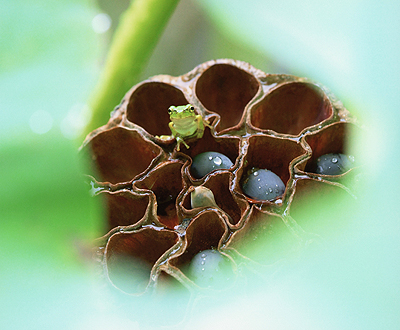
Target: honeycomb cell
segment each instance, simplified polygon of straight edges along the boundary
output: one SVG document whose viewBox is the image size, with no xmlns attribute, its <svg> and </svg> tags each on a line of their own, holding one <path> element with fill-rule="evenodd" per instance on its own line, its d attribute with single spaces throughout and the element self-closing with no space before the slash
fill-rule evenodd
<svg viewBox="0 0 400 330">
<path fill-rule="evenodd" d="M 110 280 L 116 287 L 125 292 L 133 294 L 140 294 L 144 292 L 150 280 L 150 274 L 154 265 L 164 253 L 177 243 L 179 237 L 176 233 L 164 229 L 158 230 L 151 228 L 144 228 L 131 232 L 120 232 L 113 234 L 109 239 L 105 251 L 105 258 L 108 276 Z"/>
<path fill-rule="evenodd" d="M 336 154 L 331 153 L 320 156 L 317 160 L 316 167 L 316 173 L 324 175 L 339 175 L 351 169 L 352 165 L 354 161 L 353 157 L 338 153 Z"/>
<path fill-rule="evenodd" d="M 236 127 L 240 122 L 246 106 L 249 102 L 257 93 L 260 88 L 260 84 L 255 77 L 237 67 L 226 64 L 215 64 L 210 67 L 199 77 L 195 88 L 196 96 L 208 111 L 216 113 L 220 116 L 220 120 L 216 128 L 218 132 Z"/>
<path fill-rule="evenodd" d="M 306 152 L 299 143 L 291 140 L 265 135 L 256 135 L 249 138 L 248 143 L 248 149 L 246 154 L 244 157 L 244 166 L 238 172 L 238 182 L 240 182 L 238 189 L 241 190 L 247 174 L 253 168 L 265 169 L 271 171 L 279 177 L 286 186 L 291 176 L 290 169 L 290 164 L 297 158 L 306 154 Z"/>
<path fill-rule="evenodd" d="M 242 180 L 242 189 L 245 194 L 249 197 L 254 199 L 263 201 L 267 200 L 270 201 L 282 196 L 285 190 L 285 185 L 282 181 L 279 176 L 272 172 L 268 170 L 264 169 L 252 168 L 244 177 L 243 175 L 244 180 Z"/>
<path fill-rule="evenodd" d="M 192 220 L 187 228 L 185 237 L 186 247 L 184 253 L 170 259 L 170 264 L 180 269 L 188 276 L 188 268 L 192 259 L 193 259 L 195 255 L 201 251 L 212 249 L 216 249 L 218 250 L 227 232 L 227 226 L 220 216 L 215 211 L 207 210 L 200 213 L 194 218 Z"/>
<path fill-rule="evenodd" d="M 322 129 L 312 133 L 306 135 L 305 140 L 312 150 L 312 154 L 310 158 L 306 161 L 305 171 L 315 173 L 317 172 L 317 161 L 321 156 L 332 153 L 337 154 L 345 154 L 349 151 L 348 144 L 348 137 L 352 129 L 355 130 L 356 128 L 353 124 L 341 122 L 337 122 L 326 126 Z"/>
<path fill-rule="evenodd" d="M 227 224 L 233 227 L 237 225 L 249 208 L 247 201 L 238 194 L 234 193 L 232 190 L 232 183 L 233 177 L 232 173 L 226 173 L 215 174 L 208 177 L 203 186 L 211 190 L 214 196 L 216 203 L 221 210 L 227 214 L 228 223 Z M 191 195 L 187 194 L 184 199 L 183 206 L 189 209 L 190 205 L 190 196 Z"/>
<path fill-rule="evenodd" d="M 198 285 L 202 287 L 221 288 L 229 282 L 234 275 L 230 259 L 220 252 L 214 249 L 209 249 L 198 252 L 191 261 L 188 268 L 188 276 Z"/>
<path fill-rule="evenodd" d="M 233 136 L 226 136 L 216 137 L 212 135 L 210 129 L 206 128 L 206 129 L 202 138 L 198 140 L 193 142 L 189 142 L 190 148 L 185 150 L 180 151 L 188 156 L 189 156 L 192 161 L 196 156 L 205 152 L 217 152 L 222 154 L 229 158 L 231 162 L 235 165 L 239 155 L 240 138 Z M 188 175 L 192 177 L 193 180 L 200 179 L 192 175 L 193 172 L 190 166 Z"/>
<path fill-rule="evenodd" d="M 279 261 L 295 254 L 300 243 L 298 238 L 280 215 L 268 212 L 264 212 L 253 205 L 250 214 L 241 230 L 234 233 L 228 243 L 227 247 L 235 250 L 244 256 L 262 265 L 271 265 Z"/>
<path fill-rule="evenodd" d="M 126 113 L 129 121 L 138 125 L 145 129 L 149 133 L 155 136 L 167 135 L 171 134 L 168 125 L 170 119 L 167 110 L 171 105 L 183 105 L 189 103 L 182 92 L 174 86 L 165 83 L 152 81 L 144 83 L 133 90 L 128 103 Z"/>
<path fill-rule="evenodd" d="M 191 167 L 191 175 L 197 179 L 200 179 L 215 170 L 219 170 L 230 169 L 233 165 L 232 161 L 226 156 L 224 154 L 212 151 L 209 151 L 196 155 L 193 160 Z"/>
<path fill-rule="evenodd" d="M 96 177 L 97 173 L 103 182 L 117 183 L 126 182 L 131 180 L 144 171 L 161 155 L 163 151 L 160 147 L 149 141 L 144 139 L 137 131 L 119 127 L 115 127 L 108 130 L 103 131 L 93 137 L 82 149 L 90 153 L 94 167 L 92 175 Z"/>
<path fill-rule="evenodd" d="M 295 82 L 290 82 L 275 88 L 253 107 L 251 111 L 251 125 L 255 128 L 266 130 L 270 130 L 284 134 L 297 135 L 306 128 L 318 124 L 331 117 L 333 112 L 331 103 L 326 95 L 321 88 L 311 83 Z"/>
<path fill-rule="evenodd" d="M 160 223 L 171 229 L 179 224 L 176 207 L 176 199 L 183 187 L 182 176 L 181 171 L 183 163 L 179 161 L 172 161 L 163 163 L 157 167 L 144 178 L 135 182 L 134 184 L 136 188 L 149 190 L 153 192 L 156 198 L 157 215 Z"/>
<path fill-rule="evenodd" d="M 128 190 L 113 191 L 103 190 L 98 193 L 98 198 L 103 198 L 106 206 L 106 214 L 108 222 L 107 230 L 111 230 L 113 228 L 120 226 L 124 226 L 137 225 L 139 221 L 143 219 L 149 206 L 150 198 L 150 194 L 141 193 L 141 194 Z"/>
<path fill-rule="evenodd" d="M 330 183 L 309 178 L 305 178 L 296 181 L 295 192 L 290 207 L 290 215 L 305 231 L 317 234 L 324 238 L 329 233 L 339 232 L 343 231 L 346 226 L 341 218 L 336 216 L 333 218 L 331 209 L 324 207 L 327 205 L 333 205 L 338 209 L 333 213 L 337 215 L 346 202 L 354 202 L 353 198 L 344 187 L 342 184 Z M 306 205 L 313 205 L 312 209 L 307 208 Z"/>
</svg>

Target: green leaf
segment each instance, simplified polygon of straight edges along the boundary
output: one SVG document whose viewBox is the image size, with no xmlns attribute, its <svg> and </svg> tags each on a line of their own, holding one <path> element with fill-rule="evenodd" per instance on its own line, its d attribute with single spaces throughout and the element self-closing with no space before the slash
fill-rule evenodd
<svg viewBox="0 0 400 330">
<path fill-rule="evenodd" d="M 0 147 L 0 173 L 2 173 L 2 188 L 0 192 L 1 225 L 0 236 L 1 245 L 5 246 L 8 253 L 0 255 L 3 262 L 12 260 L 24 263 L 25 259 L 36 258 L 43 258 L 56 265 L 76 264 L 79 259 L 80 253 L 84 253 L 90 240 L 99 236 L 101 232 L 101 215 L 99 207 L 89 195 L 89 186 L 84 185 L 83 165 L 72 142 L 55 133 L 45 135 L 33 135 L 19 136 L 2 143 Z"/>
<path fill-rule="evenodd" d="M 5 135 L 18 129 L 25 129 L 29 127 L 29 119 L 36 111 L 44 111 L 49 113 L 55 124 L 59 124 L 71 108 L 80 104 L 85 103 L 90 91 L 93 87 L 95 78 L 98 73 L 96 62 L 99 58 L 100 52 L 99 41 L 92 27 L 92 20 L 96 13 L 95 9 L 90 5 L 91 1 L 65 0 L 54 2 L 46 0 L 39 0 L 34 2 L 26 0 L 17 0 L 13 1 L 1 1 L 0 6 L 0 123 L 0 136 Z"/>
</svg>

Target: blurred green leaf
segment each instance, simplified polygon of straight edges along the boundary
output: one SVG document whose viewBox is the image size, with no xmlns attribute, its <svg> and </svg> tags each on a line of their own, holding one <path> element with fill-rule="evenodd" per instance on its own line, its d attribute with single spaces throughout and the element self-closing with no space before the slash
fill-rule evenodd
<svg viewBox="0 0 400 330">
<path fill-rule="evenodd" d="M 2 143 L 0 147 L 0 173 L 2 173 L 2 187 L 0 191 L 1 227 L 0 236 L 1 244 L 7 246 L 6 253 L 2 253 L 1 259 L 22 261 L 31 257 L 44 258 L 56 265 L 64 265 L 77 262 L 80 252 L 84 253 L 90 240 L 98 237 L 101 231 L 101 215 L 99 211 L 99 207 L 89 195 L 89 186 L 84 186 L 83 165 L 73 144 L 58 134 L 53 133 L 51 137 L 47 135 L 25 135 Z"/>
<path fill-rule="evenodd" d="M 0 137 L 17 129 L 28 129 L 30 116 L 37 111 L 47 111 L 57 124 L 65 117 L 67 113 L 74 105 L 85 102 L 91 89 L 98 71 L 96 64 L 100 51 L 100 45 L 95 33 L 92 28 L 92 20 L 96 13 L 89 0 L 73 1 L 63 0 L 55 2 L 44 0 L 39 0 L 34 2 L 26 0 L 2 1 L 0 7 Z"/>
</svg>

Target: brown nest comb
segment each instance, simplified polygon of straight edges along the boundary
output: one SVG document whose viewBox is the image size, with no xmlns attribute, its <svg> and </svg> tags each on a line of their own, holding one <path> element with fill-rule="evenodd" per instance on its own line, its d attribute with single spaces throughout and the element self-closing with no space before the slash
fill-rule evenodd
<svg viewBox="0 0 400 330">
<path fill-rule="evenodd" d="M 312 236 L 305 228 L 307 224 L 297 223 L 295 214 L 311 193 L 325 194 L 332 190 L 343 191 L 350 199 L 351 191 L 344 179 L 354 171 L 353 159 L 346 153 L 349 132 L 356 126 L 356 121 L 343 106 L 323 87 L 304 78 L 279 74 L 267 74 L 243 62 L 232 60 L 216 60 L 201 64 L 190 72 L 178 77 L 161 75 L 139 83 L 130 90 L 112 113 L 108 124 L 90 133 L 81 148 L 92 154 L 94 198 L 102 199 L 107 209 L 107 230 L 98 241 L 98 254 L 105 276 L 113 288 L 125 293 L 139 296 L 154 290 L 162 291 L 171 286 L 180 286 L 190 293 L 201 291 L 222 290 L 238 284 L 249 272 L 263 276 L 272 264 L 276 265 L 289 254 L 297 251 Z M 170 134 L 168 107 L 189 104 L 211 125 L 206 127 L 203 137 L 185 139 L 190 148 L 181 145 L 178 152 L 175 139 L 162 139 L 158 137 Z"/>
</svg>

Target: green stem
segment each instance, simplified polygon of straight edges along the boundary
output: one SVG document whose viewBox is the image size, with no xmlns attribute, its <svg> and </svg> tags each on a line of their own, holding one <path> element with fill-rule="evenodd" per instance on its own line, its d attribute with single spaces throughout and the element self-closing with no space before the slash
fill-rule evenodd
<svg viewBox="0 0 400 330">
<path fill-rule="evenodd" d="M 163 31 L 179 0 L 132 0 L 131 5 L 123 15 L 114 36 L 106 61 L 104 70 L 98 84 L 95 89 L 90 102 L 90 106 L 92 110 L 92 117 L 91 121 L 86 128 L 85 134 L 108 122 L 110 113 L 120 102 L 125 93 L 140 79 L 140 75 L 148 61 Z"/>
</svg>

